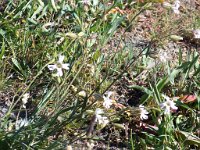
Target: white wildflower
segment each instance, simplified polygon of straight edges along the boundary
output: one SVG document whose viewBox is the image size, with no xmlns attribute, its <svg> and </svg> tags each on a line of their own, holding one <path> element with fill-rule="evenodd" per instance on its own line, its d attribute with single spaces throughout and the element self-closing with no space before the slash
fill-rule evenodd
<svg viewBox="0 0 200 150">
<path fill-rule="evenodd" d="M 51 71 L 56 69 L 57 71 L 56 76 L 63 76 L 63 72 L 62 69 L 69 70 L 69 66 L 71 66 L 67 63 L 65 64 L 63 63 L 64 57 L 63 55 L 59 55 L 59 59 L 56 64 L 52 65 L 48 65 L 49 70 L 51 70 Z"/>
<path fill-rule="evenodd" d="M 98 123 L 103 125 L 104 126 L 108 124 L 109 122 L 108 118 L 106 117 L 100 117 L 102 118 L 98 118 Z"/>
<path fill-rule="evenodd" d="M 195 39 L 200 39 L 200 29 L 195 29 L 197 30 L 193 30 L 193 34 Z"/>
<path fill-rule="evenodd" d="M 81 3 L 84 5 L 91 5 L 91 0 L 82 0 L 78 2 Z"/>
<path fill-rule="evenodd" d="M 23 108 L 26 108 L 26 103 L 27 103 L 30 96 L 30 94 L 29 93 L 25 93 L 22 98 Z"/>
<path fill-rule="evenodd" d="M 175 14 L 180 14 L 179 8 L 180 6 L 180 2 L 181 1 L 177 0 L 173 3 L 175 4 L 171 4 L 167 2 L 163 2 L 163 6 L 164 8 L 168 8 L 172 9 Z"/>
<path fill-rule="evenodd" d="M 170 114 L 170 110 L 173 109 L 171 110 L 176 110 L 179 108 L 175 106 L 175 104 L 168 96 L 162 95 L 163 97 L 166 101 L 160 104 L 161 109 L 165 110 L 164 111 L 164 114 Z"/>
<path fill-rule="evenodd" d="M 180 14 L 179 8 L 180 6 L 180 1 L 178 0 L 176 0 L 172 6 L 172 9 L 175 14 Z"/>
<path fill-rule="evenodd" d="M 15 126 L 16 131 L 17 130 L 21 128 L 22 127 L 28 126 L 29 122 L 27 119 L 20 119 L 16 121 Z"/>
<path fill-rule="evenodd" d="M 107 92 L 107 96 L 103 96 L 104 102 L 103 101 L 103 106 L 107 109 L 109 109 L 112 104 L 112 99 L 110 99 L 110 98 L 113 93 L 114 92 Z"/>
<path fill-rule="evenodd" d="M 96 119 L 94 120 L 99 124 L 100 124 L 104 126 L 109 123 L 109 121 L 107 117 L 101 115 L 104 113 L 102 109 L 98 108 L 97 108 L 95 112 Z"/>
<path fill-rule="evenodd" d="M 97 118 L 99 117 L 104 113 L 102 109 L 98 108 L 95 110 L 96 119 Z"/>
<path fill-rule="evenodd" d="M 141 120 L 145 120 L 148 119 L 148 114 L 149 114 L 147 110 L 145 109 L 143 105 L 139 105 L 140 113 L 140 118 Z"/>
</svg>

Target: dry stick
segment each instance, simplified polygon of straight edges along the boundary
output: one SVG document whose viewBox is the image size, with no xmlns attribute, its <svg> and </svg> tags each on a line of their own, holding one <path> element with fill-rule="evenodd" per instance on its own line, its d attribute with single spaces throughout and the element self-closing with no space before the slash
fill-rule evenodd
<svg viewBox="0 0 200 150">
<path fill-rule="evenodd" d="M 94 115 L 91 120 L 89 126 L 87 130 L 86 135 L 90 137 L 91 136 L 94 129 L 96 117 L 96 115 Z"/>
</svg>

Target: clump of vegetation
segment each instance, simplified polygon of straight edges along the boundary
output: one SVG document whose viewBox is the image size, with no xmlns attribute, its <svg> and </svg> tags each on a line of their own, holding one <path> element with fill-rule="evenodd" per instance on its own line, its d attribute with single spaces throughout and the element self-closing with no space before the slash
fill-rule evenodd
<svg viewBox="0 0 200 150">
<path fill-rule="evenodd" d="M 176 1 L 130 1 L 68 0 L 35 1 L 31 0 L 2 0 L 0 8 L 0 65 L 1 69 L 0 80 L 0 149 L 133 149 L 198 149 L 200 145 L 200 99 L 199 92 L 200 84 L 199 80 L 200 76 L 199 49 L 200 43 L 200 33 L 199 2 L 192 3 L 175 0 Z"/>
</svg>

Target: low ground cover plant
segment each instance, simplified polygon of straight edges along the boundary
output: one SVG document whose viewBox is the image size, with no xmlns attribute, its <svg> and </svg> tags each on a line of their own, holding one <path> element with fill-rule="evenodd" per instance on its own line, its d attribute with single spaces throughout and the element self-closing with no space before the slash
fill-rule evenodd
<svg viewBox="0 0 200 150">
<path fill-rule="evenodd" d="M 139 0 L 135 1 L 81 0 L 54 0 L 48 1 L 36 0 L 2 0 L 0 8 L 0 65 L 1 69 L 0 80 L 0 149 L 133 149 L 199 149 L 200 145 L 200 99 L 199 95 L 200 63 L 199 59 L 200 41 L 200 3 L 196 1 L 167 1 Z"/>
</svg>

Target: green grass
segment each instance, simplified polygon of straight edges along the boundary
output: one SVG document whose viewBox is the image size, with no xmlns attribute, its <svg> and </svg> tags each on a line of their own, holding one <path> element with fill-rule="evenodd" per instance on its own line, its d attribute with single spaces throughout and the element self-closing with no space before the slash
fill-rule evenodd
<svg viewBox="0 0 200 150">
<path fill-rule="evenodd" d="M 182 36 L 183 31 L 188 31 L 199 28 L 200 23 L 198 13 L 185 11 L 177 18 L 170 10 L 164 9 L 162 13 L 158 12 L 154 3 L 139 3 L 116 1 L 112 2 L 95 0 L 89 5 L 85 5 L 79 1 L 69 0 L 52 1 L 18 0 L 10 0 L 0 8 L 0 66 L 1 70 L 0 77 L 0 149 L 64 149 L 68 146 L 90 149 L 94 143 L 107 149 L 111 147 L 133 149 L 198 149 L 200 145 L 199 130 L 200 126 L 199 113 L 200 105 L 199 89 L 200 69 L 198 43 L 195 48 L 185 50 L 180 48 L 178 52 L 167 51 L 167 55 L 176 55 L 175 57 L 171 57 L 165 62 L 160 61 L 164 50 L 157 51 L 170 41 L 170 35 Z M 131 44 L 127 46 L 122 44 L 127 32 L 132 31 L 139 23 L 137 18 L 147 10 L 155 12 L 152 16 L 151 30 L 148 34 L 149 42 L 143 47 L 136 48 Z M 49 71 L 49 65 L 56 64 L 61 54 L 64 56 L 63 64 L 69 63 L 69 70 L 63 69 L 63 76 L 59 77 L 55 76 L 57 70 Z M 164 94 L 174 100 L 177 110 L 166 115 L 160 105 L 166 101 Z M 105 94 L 109 91 L 113 91 L 111 108 L 106 109 L 104 106 Z M 140 117 L 141 111 L 140 105 L 145 105 L 144 109 L 148 111 L 148 119 L 142 121 Z M 195 96 L 195 100 L 189 103 L 184 102 L 182 97 L 186 95 Z M 30 96 L 27 103 L 22 100 L 27 92 Z M 98 123 L 99 115 L 100 119 L 109 120 L 107 124 Z M 97 108 L 101 108 L 104 113 L 95 115 Z M 127 99 L 137 104 L 132 106 L 128 104 Z M 110 43 L 115 40 L 117 41 L 113 48 Z M 120 98 L 124 98 L 126 102 L 121 102 Z M 118 33 L 120 38 L 114 38 Z M 129 15 L 127 10 L 132 11 Z M 185 21 L 185 26 L 181 23 Z M 135 91 L 136 96 L 132 96 Z"/>
</svg>

